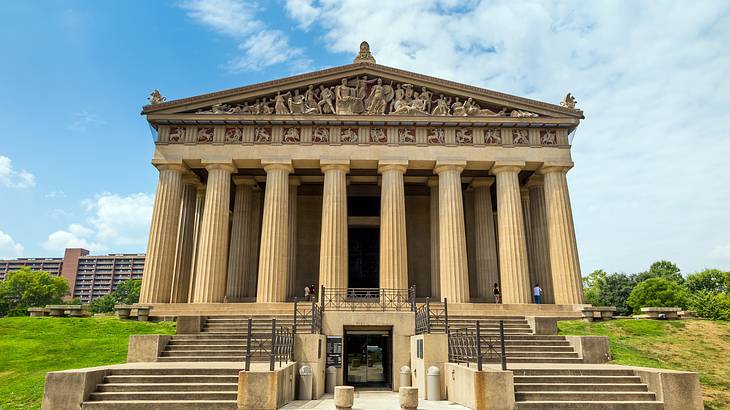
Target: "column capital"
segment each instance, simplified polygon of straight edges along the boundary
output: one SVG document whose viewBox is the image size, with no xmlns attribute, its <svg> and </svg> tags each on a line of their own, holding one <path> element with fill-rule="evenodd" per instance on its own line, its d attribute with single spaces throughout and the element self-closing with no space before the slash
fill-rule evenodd
<svg viewBox="0 0 730 410">
<path fill-rule="evenodd" d="M 320 167 L 323 173 L 332 170 L 341 170 L 345 172 L 349 172 L 350 166 L 350 159 L 326 159 L 322 158 L 324 159 L 320 159 Z"/>
<path fill-rule="evenodd" d="M 261 163 L 265 171 L 268 172 L 271 170 L 283 170 L 290 173 L 293 172 L 292 160 L 288 159 L 262 159 Z"/>
<path fill-rule="evenodd" d="M 436 177 L 432 177 L 427 179 L 427 186 L 432 187 L 438 187 L 438 178 Z"/>
<path fill-rule="evenodd" d="M 496 161 L 491 169 L 491 172 L 496 175 L 503 172 L 513 172 L 517 173 L 525 167 L 525 161 L 514 161 L 508 160 L 506 161 Z"/>
<path fill-rule="evenodd" d="M 378 173 L 382 173 L 386 171 L 398 171 L 403 173 L 407 170 L 408 166 L 408 159 L 390 159 L 388 160 L 379 160 L 378 163 L 378 170 L 377 168 Z"/>
<path fill-rule="evenodd" d="M 475 188 L 480 187 L 485 187 L 487 188 L 492 186 L 495 180 L 493 177 L 477 177 L 472 179 L 471 186 Z"/>
<path fill-rule="evenodd" d="M 187 173 L 182 176 L 182 180 L 183 184 L 187 185 L 191 185 L 197 188 L 202 185 L 202 184 L 196 174 L 191 173 Z"/>
<path fill-rule="evenodd" d="M 151 164 L 156 167 L 159 171 L 168 170 L 176 171 L 181 172 L 185 172 L 190 169 L 180 160 L 176 161 L 153 159 Z"/>
<path fill-rule="evenodd" d="M 249 176 L 234 176 L 232 179 L 233 183 L 237 186 L 242 185 L 255 186 L 258 184 L 257 183 L 253 177 Z"/>
<path fill-rule="evenodd" d="M 559 162 L 544 162 L 542 166 L 536 171 L 540 174 L 544 174 L 552 172 L 566 172 L 571 169 L 575 164 L 571 161 L 563 161 Z"/>
<path fill-rule="evenodd" d="M 444 171 L 456 171 L 460 173 L 466 166 L 466 161 L 464 160 L 444 159 L 446 160 L 437 160 L 434 169 L 434 173 L 439 174 Z"/>
<path fill-rule="evenodd" d="M 231 160 L 206 160 L 201 160 L 201 164 L 209 171 L 218 169 L 225 170 L 232 173 L 237 171 L 237 169 Z"/>
<path fill-rule="evenodd" d="M 537 187 L 542 187 L 544 184 L 544 176 L 536 172 L 530 177 L 528 179 L 525 185 L 524 186 L 525 188 L 530 189 Z"/>
</svg>

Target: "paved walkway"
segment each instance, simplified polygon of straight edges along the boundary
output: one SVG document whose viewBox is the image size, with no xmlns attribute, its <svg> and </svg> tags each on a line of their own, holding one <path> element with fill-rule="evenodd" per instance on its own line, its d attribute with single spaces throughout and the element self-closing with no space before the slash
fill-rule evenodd
<svg viewBox="0 0 730 410">
<path fill-rule="evenodd" d="M 355 396 L 353 410 L 400 410 L 398 393 L 390 391 L 381 391 L 355 390 Z M 321 399 L 309 401 L 294 401 L 281 408 L 283 409 L 335 409 L 333 394 L 325 394 Z M 429 410 L 440 410 L 444 409 L 457 410 L 465 410 L 469 408 L 447 401 L 433 401 L 419 400 L 419 404 L 418 409 Z"/>
</svg>

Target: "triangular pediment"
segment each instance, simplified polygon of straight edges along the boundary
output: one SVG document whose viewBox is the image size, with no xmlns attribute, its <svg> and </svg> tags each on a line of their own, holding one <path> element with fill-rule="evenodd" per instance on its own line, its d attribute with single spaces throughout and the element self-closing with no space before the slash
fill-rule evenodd
<svg viewBox="0 0 730 410">
<path fill-rule="evenodd" d="M 570 100 L 566 96 L 567 106 L 556 105 L 436 78 L 376 64 L 362 62 L 247 86 L 178 100 L 160 102 L 159 94 L 155 104 L 145 106 L 142 115 L 183 114 L 212 116 L 221 115 L 256 116 L 260 115 L 289 117 L 294 116 L 392 116 L 485 117 L 543 117 L 579 119 L 583 118 L 583 112 L 572 107 Z"/>
</svg>

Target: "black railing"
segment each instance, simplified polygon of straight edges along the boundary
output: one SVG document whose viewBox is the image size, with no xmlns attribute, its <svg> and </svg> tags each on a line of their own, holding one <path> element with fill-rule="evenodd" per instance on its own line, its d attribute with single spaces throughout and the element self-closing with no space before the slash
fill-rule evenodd
<svg viewBox="0 0 730 410">
<path fill-rule="evenodd" d="M 415 285 L 407 289 L 360 288 L 327 288 L 322 285 L 320 296 L 320 307 L 322 311 L 330 310 L 337 311 L 415 311 L 416 309 L 415 298 L 416 292 Z"/>
<path fill-rule="evenodd" d="M 478 371 L 482 371 L 483 363 L 500 361 L 502 370 L 507 368 L 505 347 L 504 342 L 504 323 L 500 320 L 499 335 L 485 335 L 481 333 L 481 322 L 477 321 L 475 330 L 469 329 L 459 329 L 448 332 L 448 344 L 449 362 L 461 364 L 465 364 L 476 363 Z"/>
<path fill-rule="evenodd" d="M 313 334 L 320 334 L 322 329 L 322 309 L 317 305 L 316 300 L 308 301 L 303 301 L 301 302 L 295 299 L 294 304 L 294 310 L 293 331 L 295 334 L 302 330 L 302 326 L 309 326 L 309 332 Z"/>
<path fill-rule="evenodd" d="M 282 326 L 277 327 L 276 319 L 272 319 L 270 331 L 264 332 L 253 332 L 253 319 L 249 318 L 247 322 L 246 335 L 246 348 L 244 358 L 245 365 L 244 367 L 246 371 L 250 371 L 252 361 L 269 361 L 269 370 L 273 371 L 277 362 L 279 365 L 293 361 L 293 356 L 294 334 L 292 329 L 288 327 Z"/>
<path fill-rule="evenodd" d="M 416 334 L 431 333 L 435 331 L 435 329 L 443 327 L 443 333 L 448 333 L 448 308 L 447 299 L 444 298 L 443 304 L 431 304 L 430 298 L 426 298 L 426 303 L 416 309 L 415 322 L 415 326 Z"/>
</svg>

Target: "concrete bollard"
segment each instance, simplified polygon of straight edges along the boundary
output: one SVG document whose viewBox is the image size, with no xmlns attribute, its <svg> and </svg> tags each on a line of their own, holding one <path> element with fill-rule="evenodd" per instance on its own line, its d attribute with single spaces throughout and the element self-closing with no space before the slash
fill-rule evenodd
<svg viewBox="0 0 730 410">
<path fill-rule="evenodd" d="M 430 366 L 427 371 L 426 399 L 430 401 L 441 401 L 441 390 L 440 369 L 435 366 Z"/>
<path fill-rule="evenodd" d="M 300 368 L 299 372 L 300 378 L 298 400 L 312 400 L 312 390 L 313 372 L 310 366 L 305 365 Z"/>
<path fill-rule="evenodd" d="M 337 376 L 337 370 L 334 366 L 330 366 L 326 368 L 325 383 L 325 393 L 334 393 L 335 391 Z"/>
<path fill-rule="evenodd" d="M 400 408 L 403 410 L 416 410 L 418 406 L 418 387 L 399 387 L 399 396 Z"/>
<path fill-rule="evenodd" d="M 334 390 L 334 401 L 336 409 L 348 409 L 352 408 L 354 400 L 354 387 L 350 386 L 336 386 Z"/>
<path fill-rule="evenodd" d="M 402 366 L 400 369 L 400 377 L 399 375 L 400 386 L 406 387 L 410 387 L 411 385 L 411 370 L 409 366 Z"/>
</svg>

